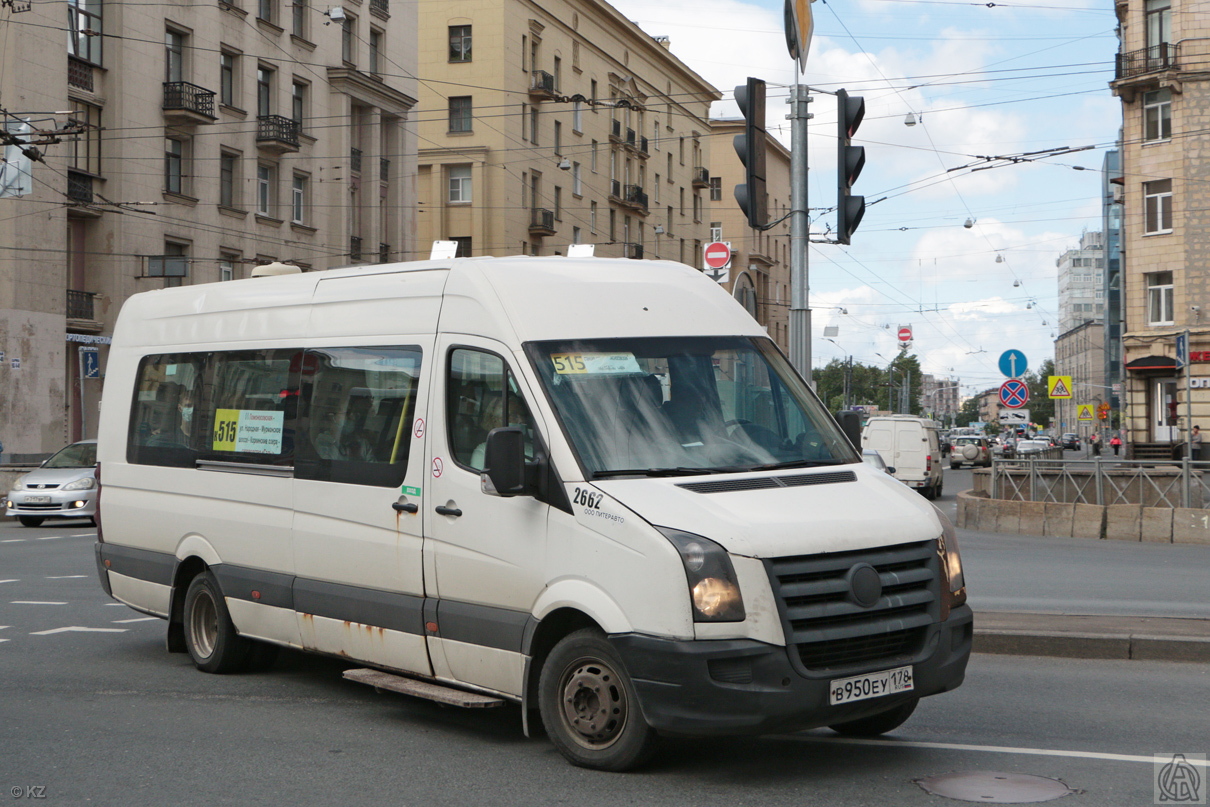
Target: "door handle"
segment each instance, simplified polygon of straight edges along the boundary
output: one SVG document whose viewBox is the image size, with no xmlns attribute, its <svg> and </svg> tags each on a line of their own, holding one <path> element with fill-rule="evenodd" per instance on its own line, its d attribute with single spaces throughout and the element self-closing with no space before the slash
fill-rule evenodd
<svg viewBox="0 0 1210 807">
<path fill-rule="evenodd" d="M 397 512 L 414 514 L 418 512 L 419 508 L 417 504 L 413 503 L 401 503 L 397 501 L 392 503 L 392 506 Z"/>
<path fill-rule="evenodd" d="M 461 509 L 454 507 L 447 507 L 442 505 L 436 507 L 435 510 L 438 514 L 455 517 L 459 517 L 463 514 Z"/>
</svg>

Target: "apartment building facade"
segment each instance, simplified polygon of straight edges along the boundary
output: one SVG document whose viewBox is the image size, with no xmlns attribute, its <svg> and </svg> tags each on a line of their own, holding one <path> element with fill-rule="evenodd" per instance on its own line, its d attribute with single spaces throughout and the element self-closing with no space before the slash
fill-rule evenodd
<svg viewBox="0 0 1210 807">
<path fill-rule="evenodd" d="M 560 0 L 540 5 L 529 0 L 458 0 L 420 5 L 420 60 L 424 67 L 419 118 L 418 242 L 456 241 L 459 255 L 566 254 L 570 245 L 594 243 L 598 256 L 673 259 L 701 268 L 703 243 L 708 236 L 706 192 L 709 186 L 709 104 L 721 94 L 671 53 L 668 41 L 651 37 L 607 3 L 596 0 Z"/>
<path fill-rule="evenodd" d="M 789 353 L 790 263 L 789 219 L 764 232 L 749 226 L 745 215 L 734 199 L 734 186 L 744 183 L 745 170 L 732 145 L 734 137 L 744 132 L 745 122 L 741 119 L 712 119 L 711 123 L 711 144 L 709 170 L 709 199 L 710 221 L 708 241 L 731 242 L 732 261 L 723 284 L 752 314 L 784 352 Z M 790 151 L 775 138 L 769 137 L 766 142 L 766 182 L 769 220 L 774 221 L 786 215 L 790 208 Z"/>
<path fill-rule="evenodd" d="M 1182 442 L 1191 425 L 1210 423 L 1210 245 L 1203 235 L 1210 229 L 1210 162 L 1204 159 L 1205 145 L 1210 138 L 1210 81 L 1202 66 L 1210 56 L 1210 12 L 1185 0 L 1115 0 L 1121 40 L 1112 90 L 1122 101 L 1123 125 L 1120 152 L 1120 179 L 1123 205 L 1121 282 L 1125 425 L 1130 444 Z M 1192 382 L 1186 385 L 1184 372 L 1175 367 L 1176 336 L 1188 332 Z M 1191 405 L 1192 424 L 1185 413 Z"/>
<path fill-rule="evenodd" d="M 1056 261 L 1058 286 L 1059 318 L 1059 332 L 1065 332 L 1089 320 L 1102 320 L 1105 311 L 1104 288 L 1105 259 L 1103 234 L 1099 232 L 1085 232 L 1081 236 L 1078 248 L 1065 251 Z"/>
<path fill-rule="evenodd" d="M 37 455 L 94 432 L 104 381 L 106 347 L 122 302 L 135 293 L 173 285 L 239 280 L 257 264 L 284 260 L 307 270 L 414 257 L 415 139 L 408 120 L 416 101 L 416 6 L 384 0 L 342 0 L 342 6 L 315 5 L 305 0 L 223 0 L 198 4 L 126 4 L 71 0 L 66 4 L 32 4 L 24 12 L 6 8 L 0 21 L 8 45 L 0 53 L 0 86 L 6 128 L 40 150 L 43 159 L 30 162 L 28 186 L 0 200 L 0 437 L 7 453 Z"/>
<path fill-rule="evenodd" d="M 1103 321 L 1090 319 L 1060 334 L 1055 343 L 1055 375 L 1071 376 L 1073 397 L 1054 399 L 1055 425 L 1062 433 L 1073 432 L 1085 437 L 1090 433 L 1103 427 L 1108 419 L 1078 420 L 1079 406 L 1091 406 L 1094 412 L 1110 400 L 1111 387 L 1106 383 L 1104 330 Z"/>
</svg>

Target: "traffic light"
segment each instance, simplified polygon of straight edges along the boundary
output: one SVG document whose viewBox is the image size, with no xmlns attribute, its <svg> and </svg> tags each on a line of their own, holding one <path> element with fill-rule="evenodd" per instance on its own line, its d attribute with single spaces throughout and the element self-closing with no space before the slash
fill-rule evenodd
<svg viewBox="0 0 1210 807">
<path fill-rule="evenodd" d="M 745 132 L 734 137 L 733 145 L 745 169 L 745 183 L 735 187 L 735 197 L 750 226 L 756 228 L 764 227 L 768 220 L 766 182 L 766 135 L 765 126 L 766 86 L 764 80 L 748 77 L 746 85 L 736 86 L 734 91 L 735 99 L 745 120 Z"/>
<path fill-rule="evenodd" d="M 865 147 L 850 145 L 851 139 L 863 120 L 865 109 L 864 98 L 857 96 L 850 97 L 844 89 L 837 91 L 838 113 L 838 145 L 837 168 L 838 191 L 837 202 L 837 221 L 838 243 L 846 245 L 850 244 L 851 235 L 857 228 L 865 212 L 865 197 L 850 195 L 851 188 L 863 169 L 865 161 Z"/>
</svg>

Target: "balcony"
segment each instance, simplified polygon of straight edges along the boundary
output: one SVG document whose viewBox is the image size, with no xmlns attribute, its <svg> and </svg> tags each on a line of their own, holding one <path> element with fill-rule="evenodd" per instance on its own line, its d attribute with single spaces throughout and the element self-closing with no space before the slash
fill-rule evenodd
<svg viewBox="0 0 1210 807">
<path fill-rule="evenodd" d="M 650 153 L 649 148 L 649 141 L 647 137 L 639 137 L 637 149 L 636 149 L 638 156 L 644 158 L 648 157 Z"/>
<path fill-rule="evenodd" d="M 617 201 L 623 201 L 623 188 L 622 183 L 618 180 L 611 180 L 611 185 L 610 196 Z"/>
<path fill-rule="evenodd" d="M 529 232 L 531 236 L 543 236 L 556 234 L 554 214 L 553 211 L 535 208 L 531 212 L 531 221 L 529 227 Z"/>
<path fill-rule="evenodd" d="M 350 236 L 349 243 L 349 257 L 351 263 L 359 263 L 363 260 L 362 251 L 362 238 L 359 236 Z"/>
<path fill-rule="evenodd" d="M 257 145 L 264 150 L 278 153 L 297 152 L 299 148 L 300 122 L 280 115 L 258 116 Z"/>
<path fill-rule="evenodd" d="M 691 185 L 696 188 L 704 188 L 709 186 L 710 182 L 710 177 L 708 169 L 702 166 L 696 166 L 693 171 Z"/>
<path fill-rule="evenodd" d="M 362 169 L 362 161 L 363 153 L 361 149 L 356 148 L 352 148 L 350 154 L 350 170 L 355 173 L 360 173 Z"/>
<path fill-rule="evenodd" d="M 1131 52 L 1116 54 L 1116 61 L 1115 80 L 1129 79 L 1134 77 L 1177 67 L 1177 45 L 1173 43 L 1163 43 Z"/>
<path fill-rule="evenodd" d="M 552 99 L 556 97 L 557 93 L 553 74 L 539 70 L 534 70 L 531 74 L 531 83 L 529 91 L 530 96 L 540 99 Z"/>
<path fill-rule="evenodd" d="M 383 19 L 388 19 L 390 15 L 389 12 L 389 0 L 370 0 L 369 5 L 370 12 Z"/>
<path fill-rule="evenodd" d="M 71 290 L 66 290 L 66 318 L 72 320 L 95 321 L 94 303 L 96 295 L 90 292 Z"/>
<path fill-rule="evenodd" d="M 625 143 L 626 147 L 633 150 L 637 149 L 637 135 L 634 129 L 626 128 L 626 136 Z"/>
<path fill-rule="evenodd" d="M 70 200 L 74 204 L 90 205 L 94 202 L 93 187 L 93 177 L 89 175 L 70 170 L 68 170 L 67 194 Z"/>
<path fill-rule="evenodd" d="M 69 56 L 68 61 L 68 85 L 90 92 L 94 92 L 94 69 L 92 65 L 82 60 Z"/>
<path fill-rule="evenodd" d="M 216 118 L 214 107 L 214 92 L 188 82 L 181 81 L 163 82 L 163 107 L 166 121 L 172 124 L 182 125 L 205 124 L 213 122 Z"/>
<path fill-rule="evenodd" d="M 644 248 L 642 244 L 632 243 L 623 244 L 623 257 L 630 259 L 640 260 L 644 258 Z"/>
<path fill-rule="evenodd" d="M 621 122 L 616 119 L 612 119 L 609 137 L 610 142 L 618 143 L 622 143 L 623 139 Z"/>
<path fill-rule="evenodd" d="M 624 191 L 623 202 L 643 214 L 648 213 L 648 196 L 640 185 L 626 185 Z"/>
</svg>

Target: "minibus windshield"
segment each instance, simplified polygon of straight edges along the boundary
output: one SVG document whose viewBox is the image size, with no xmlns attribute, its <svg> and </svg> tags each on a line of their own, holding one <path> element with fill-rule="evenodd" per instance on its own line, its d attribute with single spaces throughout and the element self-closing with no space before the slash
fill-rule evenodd
<svg viewBox="0 0 1210 807">
<path fill-rule="evenodd" d="M 830 416 L 768 339 L 725 336 L 628 338 L 530 343 L 525 346 L 562 426 L 588 477 L 671 476 L 854 463 L 861 461 Z"/>
</svg>

